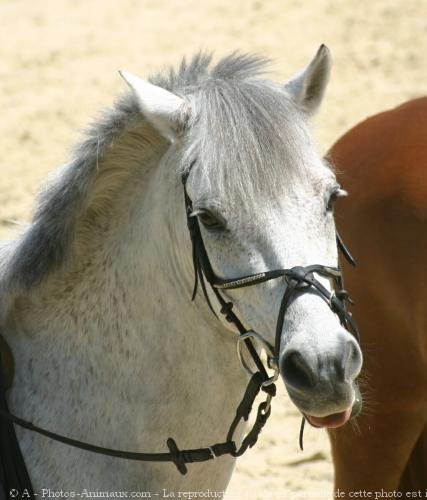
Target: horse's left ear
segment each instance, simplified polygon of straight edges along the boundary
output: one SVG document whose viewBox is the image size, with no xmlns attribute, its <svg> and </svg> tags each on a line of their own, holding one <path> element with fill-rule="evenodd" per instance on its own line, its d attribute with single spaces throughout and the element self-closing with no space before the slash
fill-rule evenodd
<svg viewBox="0 0 427 500">
<path fill-rule="evenodd" d="M 176 139 L 188 119 L 188 110 L 184 100 L 176 95 L 160 87 L 143 80 L 133 74 L 123 71 L 118 71 L 122 77 L 130 87 L 136 97 L 142 113 L 149 122 L 165 137 L 172 141 Z"/>
<path fill-rule="evenodd" d="M 285 90 L 292 96 L 298 107 L 310 114 L 314 114 L 317 110 L 321 102 L 329 79 L 331 67 L 331 58 L 329 49 L 323 43 L 319 48 L 315 56 L 309 66 L 284 85 Z"/>
</svg>

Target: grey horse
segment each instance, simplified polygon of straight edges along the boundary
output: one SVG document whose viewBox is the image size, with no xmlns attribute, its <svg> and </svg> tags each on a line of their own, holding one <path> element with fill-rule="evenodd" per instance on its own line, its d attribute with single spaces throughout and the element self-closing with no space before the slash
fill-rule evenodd
<svg viewBox="0 0 427 500">
<path fill-rule="evenodd" d="M 87 132 L 68 163 L 57 171 L 40 195 L 32 223 L 17 240 L 1 244 L 1 331 L 13 351 L 16 364 L 15 380 L 9 398 L 11 412 L 62 434 L 112 448 L 157 452 L 166 451 L 165 439 L 172 435 L 182 448 L 196 448 L 222 441 L 249 379 L 236 358 L 236 330 L 220 316 L 217 320 L 201 295 L 191 302 L 193 275 L 191 244 L 186 224 L 181 177 L 193 165 L 186 184 L 212 266 L 218 276 L 232 278 L 274 269 L 311 264 L 338 265 L 332 202 L 343 193 L 331 168 L 318 156 L 308 121 L 321 102 L 330 72 L 329 50 L 323 45 L 307 68 L 284 85 L 263 78 L 267 62 L 262 57 L 232 54 L 213 65 L 209 56 L 201 54 L 173 70 L 144 81 L 126 72 L 122 74 L 131 88 Z M 339 426 L 348 420 L 355 397 L 354 383 L 363 362 L 360 347 L 317 293 L 305 293 L 293 301 L 286 315 L 281 336 L 279 366 L 291 399 L 314 426 Z M 173 464 L 138 463 L 94 454 L 66 446 L 20 428 L 17 435 L 37 492 L 50 487 L 53 491 L 143 491 L 161 495 L 173 491 L 224 491 L 232 473 L 235 460 L 229 456 L 190 466 L 187 476 L 180 475 Z M 284 278 L 228 292 L 242 321 L 273 343 L 279 306 L 285 286 Z M 327 288 L 332 286 L 327 279 L 318 276 Z"/>
</svg>

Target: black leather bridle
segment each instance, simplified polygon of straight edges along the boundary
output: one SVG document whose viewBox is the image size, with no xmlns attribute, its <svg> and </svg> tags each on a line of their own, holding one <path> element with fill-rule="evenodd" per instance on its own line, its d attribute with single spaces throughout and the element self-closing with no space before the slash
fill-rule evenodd
<svg viewBox="0 0 427 500">
<path fill-rule="evenodd" d="M 338 314 L 341 324 L 359 340 L 359 335 L 356 323 L 346 308 L 345 301 L 351 300 L 348 293 L 344 288 L 341 269 L 322 265 L 296 266 L 289 269 L 272 270 L 233 279 L 225 279 L 217 277 L 212 268 L 202 237 L 198 220 L 196 216 L 192 215 L 193 211 L 192 201 L 188 195 L 186 187 L 189 171 L 182 178 L 184 188 L 185 206 L 187 217 L 187 223 L 191 238 L 195 280 L 193 290 L 192 301 L 195 298 L 199 281 L 206 300 L 212 312 L 216 315 L 209 298 L 206 286 L 205 279 L 209 284 L 220 305 L 220 313 L 224 315 L 227 321 L 234 324 L 241 335 L 245 335 L 254 330 L 246 330 L 232 310 L 233 303 L 224 299 L 219 291 L 235 289 L 251 286 L 279 278 L 284 277 L 287 284 L 281 303 L 277 320 L 274 349 L 271 345 L 269 351 L 275 354 L 270 357 L 270 361 L 277 361 L 279 353 L 281 335 L 285 314 L 291 302 L 297 294 L 314 289 L 328 304 L 334 313 Z M 335 289 L 332 293 L 314 277 L 314 272 L 332 280 L 335 285 Z M 355 265 L 355 261 L 337 233 L 337 245 L 351 265 Z M 258 367 L 257 355 L 253 361 Z M 263 341 L 264 346 L 268 345 L 267 341 Z M 260 338 L 259 334 L 253 337 Z M 249 352 L 253 351 L 248 346 Z"/>
<path fill-rule="evenodd" d="M 193 288 L 192 301 L 196 297 L 199 281 L 206 300 L 213 314 L 217 316 L 209 298 L 205 278 L 220 305 L 220 313 L 237 328 L 239 335 L 237 343 L 239 358 L 246 371 L 256 378 L 258 389 L 267 393 L 267 400 L 259 405 L 256 422 L 248 435 L 255 439 L 246 446 L 245 437 L 239 451 L 239 455 L 255 444 L 256 439 L 271 411 L 271 400 L 276 391 L 274 383 L 279 373 L 279 363 L 280 345 L 285 313 L 295 297 L 308 291 L 313 291 L 319 295 L 339 318 L 341 323 L 356 339 L 360 344 L 359 331 L 351 313 L 347 310 L 346 301 L 353 303 L 345 288 L 341 268 L 321 265 L 296 266 L 292 268 L 266 271 L 233 279 L 218 278 L 213 270 L 203 241 L 197 216 L 193 215 L 193 205 L 185 187 L 193 164 L 182 177 L 188 228 L 191 236 L 194 273 L 195 279 Z M 281 301 L 276 326 L 274 347 L 254 330 L 245 328 L 233 309 L 233 303 L 224 299 L 220 291 L 242 288 L 284 277 L 287 285 Z M 268 366 L 274 370 L 274 375 L 270 378 L 251 339 L 257 340 L 266 351 Z M 241 340 L 243 341 L 258 371 L 252 374 L 240 353 Z M 356 262 L 336 231 L 337 246 L 349 263 L 354 266 Z M 334 289 L 331 293 L 321 282 L 314 277 L 314 273 L 330 279 L 334 284 Z M 303 435 L 305 420 L 303 415 L 301 425 L 299 440 L 300 448 L 303 449 Z M 232 433 L 228 433 L 227 440 L 231 439 Z M 247 391 L 252 383 L 251 379 Z"/>
<path fill-rule="evenodd" d="M 357 327 L 346 307 L 346 301 L 350 299 L 344 287 L 341 269 L 322 265 L 297 266 L 290 269 L 272 270 L 233 279 L 224 279 L 217 277 L 211 266 L 201 233 L 198 218 L 192 215 L 193 210 L 192 203 L 185 187 L 191 167 L 182 177 L 187 222 L 192 244 L 192 251 L 195 277 L 192 300 L 195 298 L 199 283 L 211 311 L 216 315 L 209 298 L 206 283 L 208 283 L 220 307 L 220 313 L 239 330 L 238 349 L 239 357 L 244 367 L 250 374 L 250 380 L 228 431 L 225 441 L 198 449 L 180 450 L 172 437 L 167 440 L 169 452 L 161 453 L 142 453 L 111 449 L 72 439 L 37 426 L 10 413 L 7 405 L 0 359 L 0 481 L 8 498 L 10 490 L 26 491 L 29 498 L 35 498 L 31 482 L 17 441 L 13 423 L 68 445 L 100 454 L 137 461 L 162 462 L 173 462 L 181 474 L 186 474 L 188 463 L 208 461 L 223 455 L 240 456 L 250 447 L 254 446 L 262 429 L 271 413 L 271 400 L 276 394 L 275 381 L 279 374 L 278 363 L 281 333 L 286 312 L 291 302 L 299 295 L 309 291 L 317 293 L 338 316 L 343 326 L 359 340 Z M 270 344 L 258 333 L 245 327 L 233 310 L 233 303 L 225 298 L 224 291 L 257 285 L 277 278 L 285 278 L 286 284 L 278 315 L 274 347 Z M 234 439 L 234 433 L 240 421 L 247 421 L 256 397 L 260 391 L 266 393 L 266 399 L 259 404 L 254 424 L 238 447 Z M 241 343 L 244 343 L 256 367 L 252 372 L 241 353 Z M 316 273 L 333 281 L 336 290 L 331 292 L 313 275 Z M 252 340 L 258 341 L 267 353 L 268 367 L 265 367 Z M 354 265 L 354 260 L 337 234 L 338 247 L 349 262 Z M 302 448 L 303 417 L 300 436 L 300 444 Z M 273 375 L 269 375 L 268 369 L 273 369 Z"/>
</svg>

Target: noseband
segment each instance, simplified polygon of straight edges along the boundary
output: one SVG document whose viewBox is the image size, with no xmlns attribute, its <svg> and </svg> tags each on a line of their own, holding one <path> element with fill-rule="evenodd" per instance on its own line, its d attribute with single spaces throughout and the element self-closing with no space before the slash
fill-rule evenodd
<svg viewBox="0 0 427 500">
<path fill-rule="evenodd" d="M 228 322 L 233 324 L 238 330 L 237 347 L 239 358 L 244 368 L 250 374 L 250 380 L 228 431 L 226 441 L 199 449 L 180 450 L 172 437 L 166 441 L 170 452 L 160 453 L 142 453 L 111 449 L 72 439 L 37 426 L 10 413 L 7 404 L 5 395 L 6 387 L 0 358 L 0 480 L 6 493 L 10 490 L 26 491 L 29 498 L 35 498 L 30 478 L 27 471 L 15 433 L 14 424 L 74 447 L 100 454 L 137 461 L 160 462 L 173 462 L 181 474 L 187 474 L 187 463 L 207 461 L 225 455 L 240 456 L 250 447 L 254 446 L 262 429 L 271 413 L 271 401 L 276 393 L 275 382 L 279 374 L 279 357 L 281 334 L 283 327 L 285 315 L 292 301 L 302 293 L 313 292 L 322 298 L 333 312 L 338 315 L 341 324 L 359 340 L 358 328 L 346 307 L 346 301 L 351 301 L 344 287 L 341 269 L 322 265 L 297 266 L 289 269 L 268 270 L 260 273 L 231 279 L 218 278 L 213 270 L 203 241 L 197 217 L 192 215 L 193 210 L 192 203 L 185 187 L 191 167 L 182 177 L 187 223 L 191 239 L 195 281 L 193 289 L 192 300 L 196 298 L 199 282 L 210 309 L 217 316 L 209 298 L 206 281 L 219 304 L 219 310 Z M 277 318 L 274 346 L 253 330 L 246 328 L 233 310 L 233 302 L 225 299 L 226 291 L 260 284 L 283 277 L 286 283 Z M 238 447 L 234 440 L 234 433 L 240 421 L 248 421 L 255 399 L 261 390 L 266 394 L 266 399 L 259 404 L 255 422 Z M 337 233 L 337 245 L 347 260 L 354 266 L 354 260 Z M 256 367 L 255 372 L 250 368 L 241 352 L 242 343 L 244 344 Z M 267 354 L 268 367 L 264 366 L 253 341 L 258 342 Z M 316 274 L 329 279 L 334 283 L 334 291 L 330 291 L 314 276 Z M 302 434 L 305 420 L 303 416 L 300 435 L 300 445 L 302 449 Z M 273 369 L 273 375 L 269 375 L 268 369 Z"/>
</svg>

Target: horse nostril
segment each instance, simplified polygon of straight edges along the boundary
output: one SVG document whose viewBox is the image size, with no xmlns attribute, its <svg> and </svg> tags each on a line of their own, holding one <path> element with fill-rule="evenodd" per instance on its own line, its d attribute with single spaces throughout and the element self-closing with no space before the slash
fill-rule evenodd
<svg viewBox="0 0 427 500">
<path fill-rule="evenodd" d="M 315 385 L 314 378 L 314 373 L 308 362 L 300 352 L 295 350 L 290 350 L 284 353 L 281 362 L 281 372 L 284 379 L 285 383 L 296 389 L 304 390 L 312 387 Z"/>
</svg>

